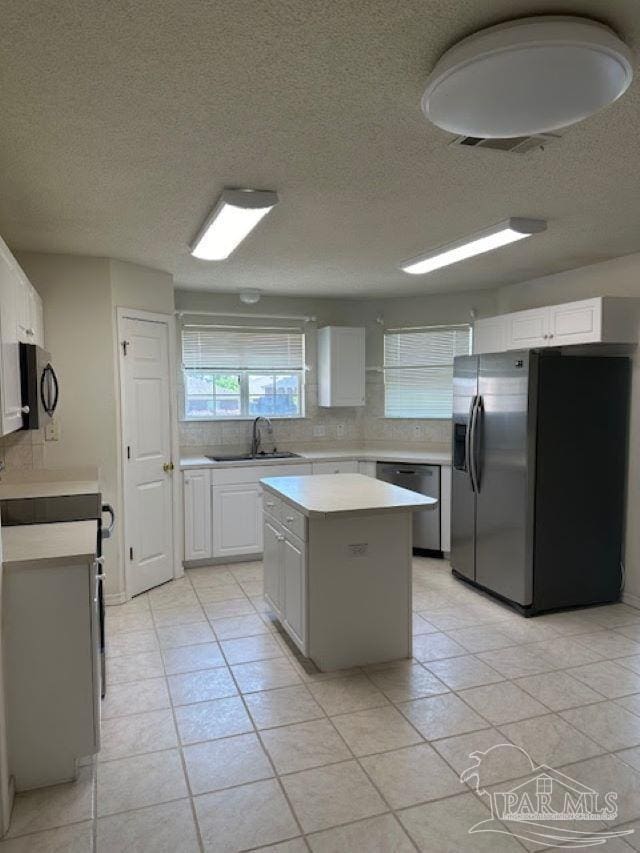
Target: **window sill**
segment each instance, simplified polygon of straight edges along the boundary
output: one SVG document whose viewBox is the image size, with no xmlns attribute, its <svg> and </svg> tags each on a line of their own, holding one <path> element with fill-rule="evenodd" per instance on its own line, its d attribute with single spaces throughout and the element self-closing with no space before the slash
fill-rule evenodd
<svg viewBox="0 0 640 853">
<path fill-rule="evenodd" d="M 238 423 L 240 422 L 251 423 L 257 419 L 254 417 L 220 418 L 189 418 L 181 417 L 179 421 L 186 424 L 217 423 L 215 424 L 226 423 Z M 308 418 L 302 414 L 298 416 L 256 416 L 259 417 L 266 417 L 271 421 L 292 421 L 307 420 Z"/>
<path fill-rule="evenodd" d="M 385 414 L 380 417 L 380 419 L 398 421 L 411 421 L 415 420 L 426 421 L 432 421 L 436 420 L 447 421 L 452 420 L 452 415 L 434 415 L 430 416 L 416 415 L 410 415 L 394 416 Z"/>
</svg>

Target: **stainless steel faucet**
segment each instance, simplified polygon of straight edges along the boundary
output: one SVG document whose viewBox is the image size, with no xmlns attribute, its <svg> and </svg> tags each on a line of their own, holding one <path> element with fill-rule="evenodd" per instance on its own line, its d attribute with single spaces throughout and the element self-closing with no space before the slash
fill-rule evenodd
<svg viewBox="0 0 640 853">
<path fill-rule="evenodd" d="M 264 422 L 267 426 L 268 432 L 272 435 L 273 429 L 270 419 L 264 416 L 258 416 L 253 423 L 252 435 L 251 452 L 254 456 L 258 454 L 261 444 L 262 437 L 260 427 L 260 422 Z"/>
</svg>

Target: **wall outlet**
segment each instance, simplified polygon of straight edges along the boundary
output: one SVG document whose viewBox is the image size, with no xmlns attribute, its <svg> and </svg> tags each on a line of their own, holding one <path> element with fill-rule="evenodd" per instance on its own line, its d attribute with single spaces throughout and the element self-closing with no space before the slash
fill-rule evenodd
<svg viewBox="0 0 640 853">
<path fill-rule="evenodd" d="M 326 427 L 323 425 L 315 425 L 313 428 L 313 437 L 326 437 Z"/>
<path fill-rule="evenodd" d="M 413 427 L 413 439 L 418 440 L 422 439 L 423 435 L 423 429 L 421 425 L 416 423 Z"/>
<path fill-rule="evenodd" d="M 45 429 L 45 441 L 60 441 L 60 428 L 58 422 L 52 420 L 46 424 Z"/>
<path fill-rule="evenodd" d="M 338 423 L 336 426 L 336 435 L 338 439 L 344 438 L 345 434 L 345 424 L 343 423 Z"/>
</svg>

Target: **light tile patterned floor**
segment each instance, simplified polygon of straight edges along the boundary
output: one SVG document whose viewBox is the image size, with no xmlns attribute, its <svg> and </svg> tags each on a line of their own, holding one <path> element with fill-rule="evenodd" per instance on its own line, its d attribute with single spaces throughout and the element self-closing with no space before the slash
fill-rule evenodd
<svg viewBox="0 0 640 853">
<path fill-rule="evenodd" d="M 0 843 L 0 853 L 83 853 L 236 851 L 262 848 L 285 853 L 444 851 L 525 850 L 511 835 L 468 836 L 468 827 L 489 815 L 485 798 L 458 777 L 471 763 L 469 753 L 509 742 L 526 748 L 536 762 L 549 764 L 596 789 L 619 791 L 619 824 L 638 828 L 637 834 L 607 844 L 607 850 L 640 850 L 640 610 L 615 605 L 527 620 L 454 580 L 445 561 L 414 559 L 414 660 L 332 674 L 313 674 L 303 666 L 270 619 L 261 596 L 262 564 L 253 563 L 189 570 L 187 576 L 108 611 L 108 696 L 103 706 L 103 748 L 97 762 L 82 768 L 79 782 L 18 796 L 8 840 Z M 513 756 L 483 769 L 483 785 L 521 779 L 528 769 Z"/>
</svg>

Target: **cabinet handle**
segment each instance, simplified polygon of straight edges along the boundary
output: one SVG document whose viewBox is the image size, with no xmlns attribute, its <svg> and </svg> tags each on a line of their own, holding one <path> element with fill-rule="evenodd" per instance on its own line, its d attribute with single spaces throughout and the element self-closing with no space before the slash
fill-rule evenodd
<svg viewBox="0 0 640 853">
<path fill-rule="evenodd" d="M 279 541 L 284 541 L 285 537 L 283 534 L 276 534 L 276 539 Z"/>
<path fill-rule="evenodd" d="M 275 505 L 274 502 L 266 502 L 267 507 L 273 507 Z"/>
<path fill-rule="evenodd" d="M 29 414 L 30 412 L 30 408 L 28 405 L 24 405 L 26 406 L 21 407 L 20 412 L 23 414 Z"/>
<path fill-rule="evenodd" d="M 286 522 L 291 523 L 295 521 L 294 517 L 288 516 L 284 518 Z"/>
</svg>

